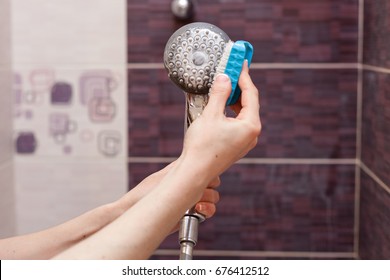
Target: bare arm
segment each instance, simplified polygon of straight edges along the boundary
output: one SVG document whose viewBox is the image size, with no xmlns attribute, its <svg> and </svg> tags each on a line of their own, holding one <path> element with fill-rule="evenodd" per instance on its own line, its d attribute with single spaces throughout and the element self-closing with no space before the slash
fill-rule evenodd
<svg viewBox="0 0 390 280">
<path fill-rule="evenodd" d="M 175 163 L 171 164 L 159 171 L 150 175 L 134 188 L 118 200 L 114 202 L 98 207 L 60 225 L 34 233 L 4 239 L 0 240 L 0 259 L 46 259 L 51 258 L 95 233 L 116 219 L 128 209 L 154 189 Z M 215 189 L 219 184 L 219 178 L 215 178 L 208 188 L 204 192 L 202 197 L 197 205 L 198 209 L 202 213 L 207 217 L 213 216 L 216 210 L 215 205 L 219 199 L 219 194 Z M 176 228 L 171 229 L 173 232 Z"/>
<path fill-rule="evenodd" d="M 180 157 L 157 187 L 113 222 L 95 234 L 55 257 L 61 259 L 144 259 L 149 257 L 177 223 L 187 209 L 201 198 L 203 192 L 211 180 L 219 175 L 256 145 L 261 126 L 259 116 L 259 106 L 258 93 L 249 76 L 247 65 L 245 65 L 239 84 L 243 91 L 240 110 L 236 118 L 229 118 L 224 115 L 224 108 L 230 89 L 230 81 L 223 77 L 218 77 L 213 87 L 209 103 L 201 116 L 190 127 L 186 134 L 183 151 Z"/>
<path fill-rule="evenodd" d="M 9 238 L 0 240 L 0 259 L 47 259 L 52 257 L 94 233 L 109 223 L 114 219 L 121 214 L 121 210 L 116 208 L 114 204 L 108 204 L 94 209 L 78 217 L 57 226 L 38 232 Z"/>
<path fill-rule="evenodd" d="M 60 254 L 55 258 L 66 259 L 143 259 L 149 257 L 156 248 L 175 226 L 183 214 L 190 205 L 194 205 L 200 198 L 205 187 L 208 183 L 206 179 L 199 180 L 199 173 L 189 177 L 183 176 L 183 174 L 187 174 L 189 170 L 193 170 L 193 165 L 184 160 L 180 161 L 168 173 L 157 187 L 112 223 L 82 242 Z"/>
</svg>

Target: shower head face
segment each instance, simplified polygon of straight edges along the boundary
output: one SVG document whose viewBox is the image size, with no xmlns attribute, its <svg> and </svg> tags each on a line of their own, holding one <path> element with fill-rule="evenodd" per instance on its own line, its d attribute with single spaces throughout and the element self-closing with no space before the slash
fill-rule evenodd
<svg viewBox="0 0 390 280">
<path fill-rule="evenodd" d="M 164 65 L 168 73 L 169 78 L 178 86 L 187 93 L 196 94 L 208 94 L 210 88 L 218 65 L 223 54 L 226 45 L 230 40 L 228 36 L 224 31 L 212 24 L 199 22 L 195 22 L 184 26 L 179 29 L 171 36 L 166 45 L 164 53 Z"/>
</svg>

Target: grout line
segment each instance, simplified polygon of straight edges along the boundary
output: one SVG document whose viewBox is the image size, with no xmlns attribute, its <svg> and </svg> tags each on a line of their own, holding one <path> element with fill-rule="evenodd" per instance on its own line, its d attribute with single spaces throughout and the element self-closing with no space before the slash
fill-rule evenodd
<svg viewBox="0 0 390 280">
<path fill-rule="evenodd" d="M 358 65 L 357 63 L 252 63 L 251 65 L 251 69 L 355 69 L 359 66 Z"/>
<path fill-rule="evenodd" d="M 359 162 L 355 167 L 355 192 L 354 197 L 355 195 L 354 216 L 354 225 L 353 229 L 354 233 L 354 251 L 356 256 L 360 256 L 359 251 L 360 223 L 360 199 L 361 179 L 361 168 L 360 160 Z"/>
<path fill-rule="evenodd" d="M 276 251 L 241 251 L 219 250 L 194 250 L 194 256 L 223 257 L 264 257 L 287 258 L 307 258 L 330 259 L 334 259 L 338 258 L 347 259 L 356 259 L 354 252 L 298 252 Z M 172 256 L 179 255 L 179 250 L 169 249 L 160 249 L 155 251 L 154 255 L 163 256 Z"/>
<path fill-rule="evenodd" d="M 360 234 L 359 230 L 360 226 L 360 191 L 361 187 L 360 170 L 362 142 L 362 109 L 363 87 L 363 74 L 364 34 L 364 0 L 359 0 L 358 15 L 358 58 L 357 56 L 358 64 L 357 86 L 356 129 L 356 155 L 357 163 L 355 166 L 355 183 L 354 206 L 354 253 L 359 257 L 359 240 Z"/>
<path fill-rule="evenodd" d="M 357 61 L 358 59 L 358 64 L 363 64 L 363 54 L 364 48 L 363 50 L 364 36 L 364 0 L 359 0 L 358 15 L 358 56 Z"/>
<path fill-rule="evenodd" d="M 304 159 L 296 158 L 244 158 L 240 160 L 235 164 L 278 164 L 283 165 L 281 164 L 300 165 L 306 164 L 319 165 L 355 165 L 357 161 L 353 158 L 341 159 L 320 159 L 302 158 Z M 174 157 L 128 157 L 128 163 L 169 163 L 177 159 Z"/>
<path fill-rule="evenodd" d="M 127 66 L 128 69 L 164 69 L 164 64 L 162 63 L 128 63 Z"/>
<path fill-rule="evenodd" d="M 356 164 L 356 159 L 322 159 L 302 158 L 304 159 L 298 158 L 243 158 L 236 163 L 241 164 L 293 164 L 297 165 L 302 164 L 325 165 L 352 165 Z"/>
<path fill-rule="evenodd" d="M 251 63 L 251 69 L 358 69 L 358 64 L 356 63 Z M 164 63 L 128 63 L 128 69 L 164 69 Z"/>
<path fill-rule="evenodd" d="M 172 162 L 178 158 L 172 157 L 128 157 L 128 163 L 168 163 Z"/>
<path fill-rule="evenodd" d="M 388 68 L 380 67 L 366 64 L 362 64 L 362 67 L 360 67 L 364 70 L 376 72 L 380 73 L 389 74 L 390 74 L 390 69 Z"/>
<path fill-rule="evenodd" d="M 17 163 L 21 162 L 22 163 L 45 163 L 49 161 L 54 161 L 57 163 L 62 163 L 67 164 L 76 162 L 93 163 L 99 164 L 104 163 L 118 163 L 127 162 L 127 157 L 122 155 L 117 157 L 101 157 L 97 155 L 91 156 L 84 156 L 64 157 L 60 157 L 53 155 L 40 155 L 30 156 L 22 155 L 15 153 L 13 159 Z"/>
<path fill-rule="evenodd" d="M 375 173 L 362 162 L 360 164 L 361 169 L 370 177 L 390 195 L 390 186 L 386 185 Z"/>
</svg>

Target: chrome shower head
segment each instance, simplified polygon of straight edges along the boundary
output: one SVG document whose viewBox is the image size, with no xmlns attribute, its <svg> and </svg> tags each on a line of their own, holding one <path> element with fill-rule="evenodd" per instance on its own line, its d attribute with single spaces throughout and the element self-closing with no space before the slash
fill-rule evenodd
<svg viewBox="0 0 390 280">
<path fill-rule="evenodd" d="M 226 45 L 230 40 L 227 34 L 222 30 L 216 26 L 208 23 L 196 22 L 184 26 L 176 31 L 167 42 L 164 53 L 164 65 L 168 73 L 169 78 L 178 86 L 187 93 L 196 94 L 208 94 L 211 87 L 214 76 L 216 72 L 216 68 L 222 57 Z"/>
</svg>

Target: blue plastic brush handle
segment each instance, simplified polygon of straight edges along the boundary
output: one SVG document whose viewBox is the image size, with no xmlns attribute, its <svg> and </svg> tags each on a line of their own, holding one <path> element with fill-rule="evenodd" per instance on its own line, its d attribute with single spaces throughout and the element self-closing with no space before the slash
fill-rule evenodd
<svg viewBox="0 0 390 280">
<path fill-rule="evenodd" d="M 232 86 L 232 91 L 227 101 L 226 106 L 232 105 L 236 103 L 239 98 L 241 94 L 241 90 L 238 85 L 238 82 L 244 61 L 245 59 L 248 60 L 248 66 L 249 68 L 253 55 L 253 46 L 249 42 L 245 41 L 236 41 L 233 46 L 224 72 L 226 74 L 230 77 Z"/>
</svg>

